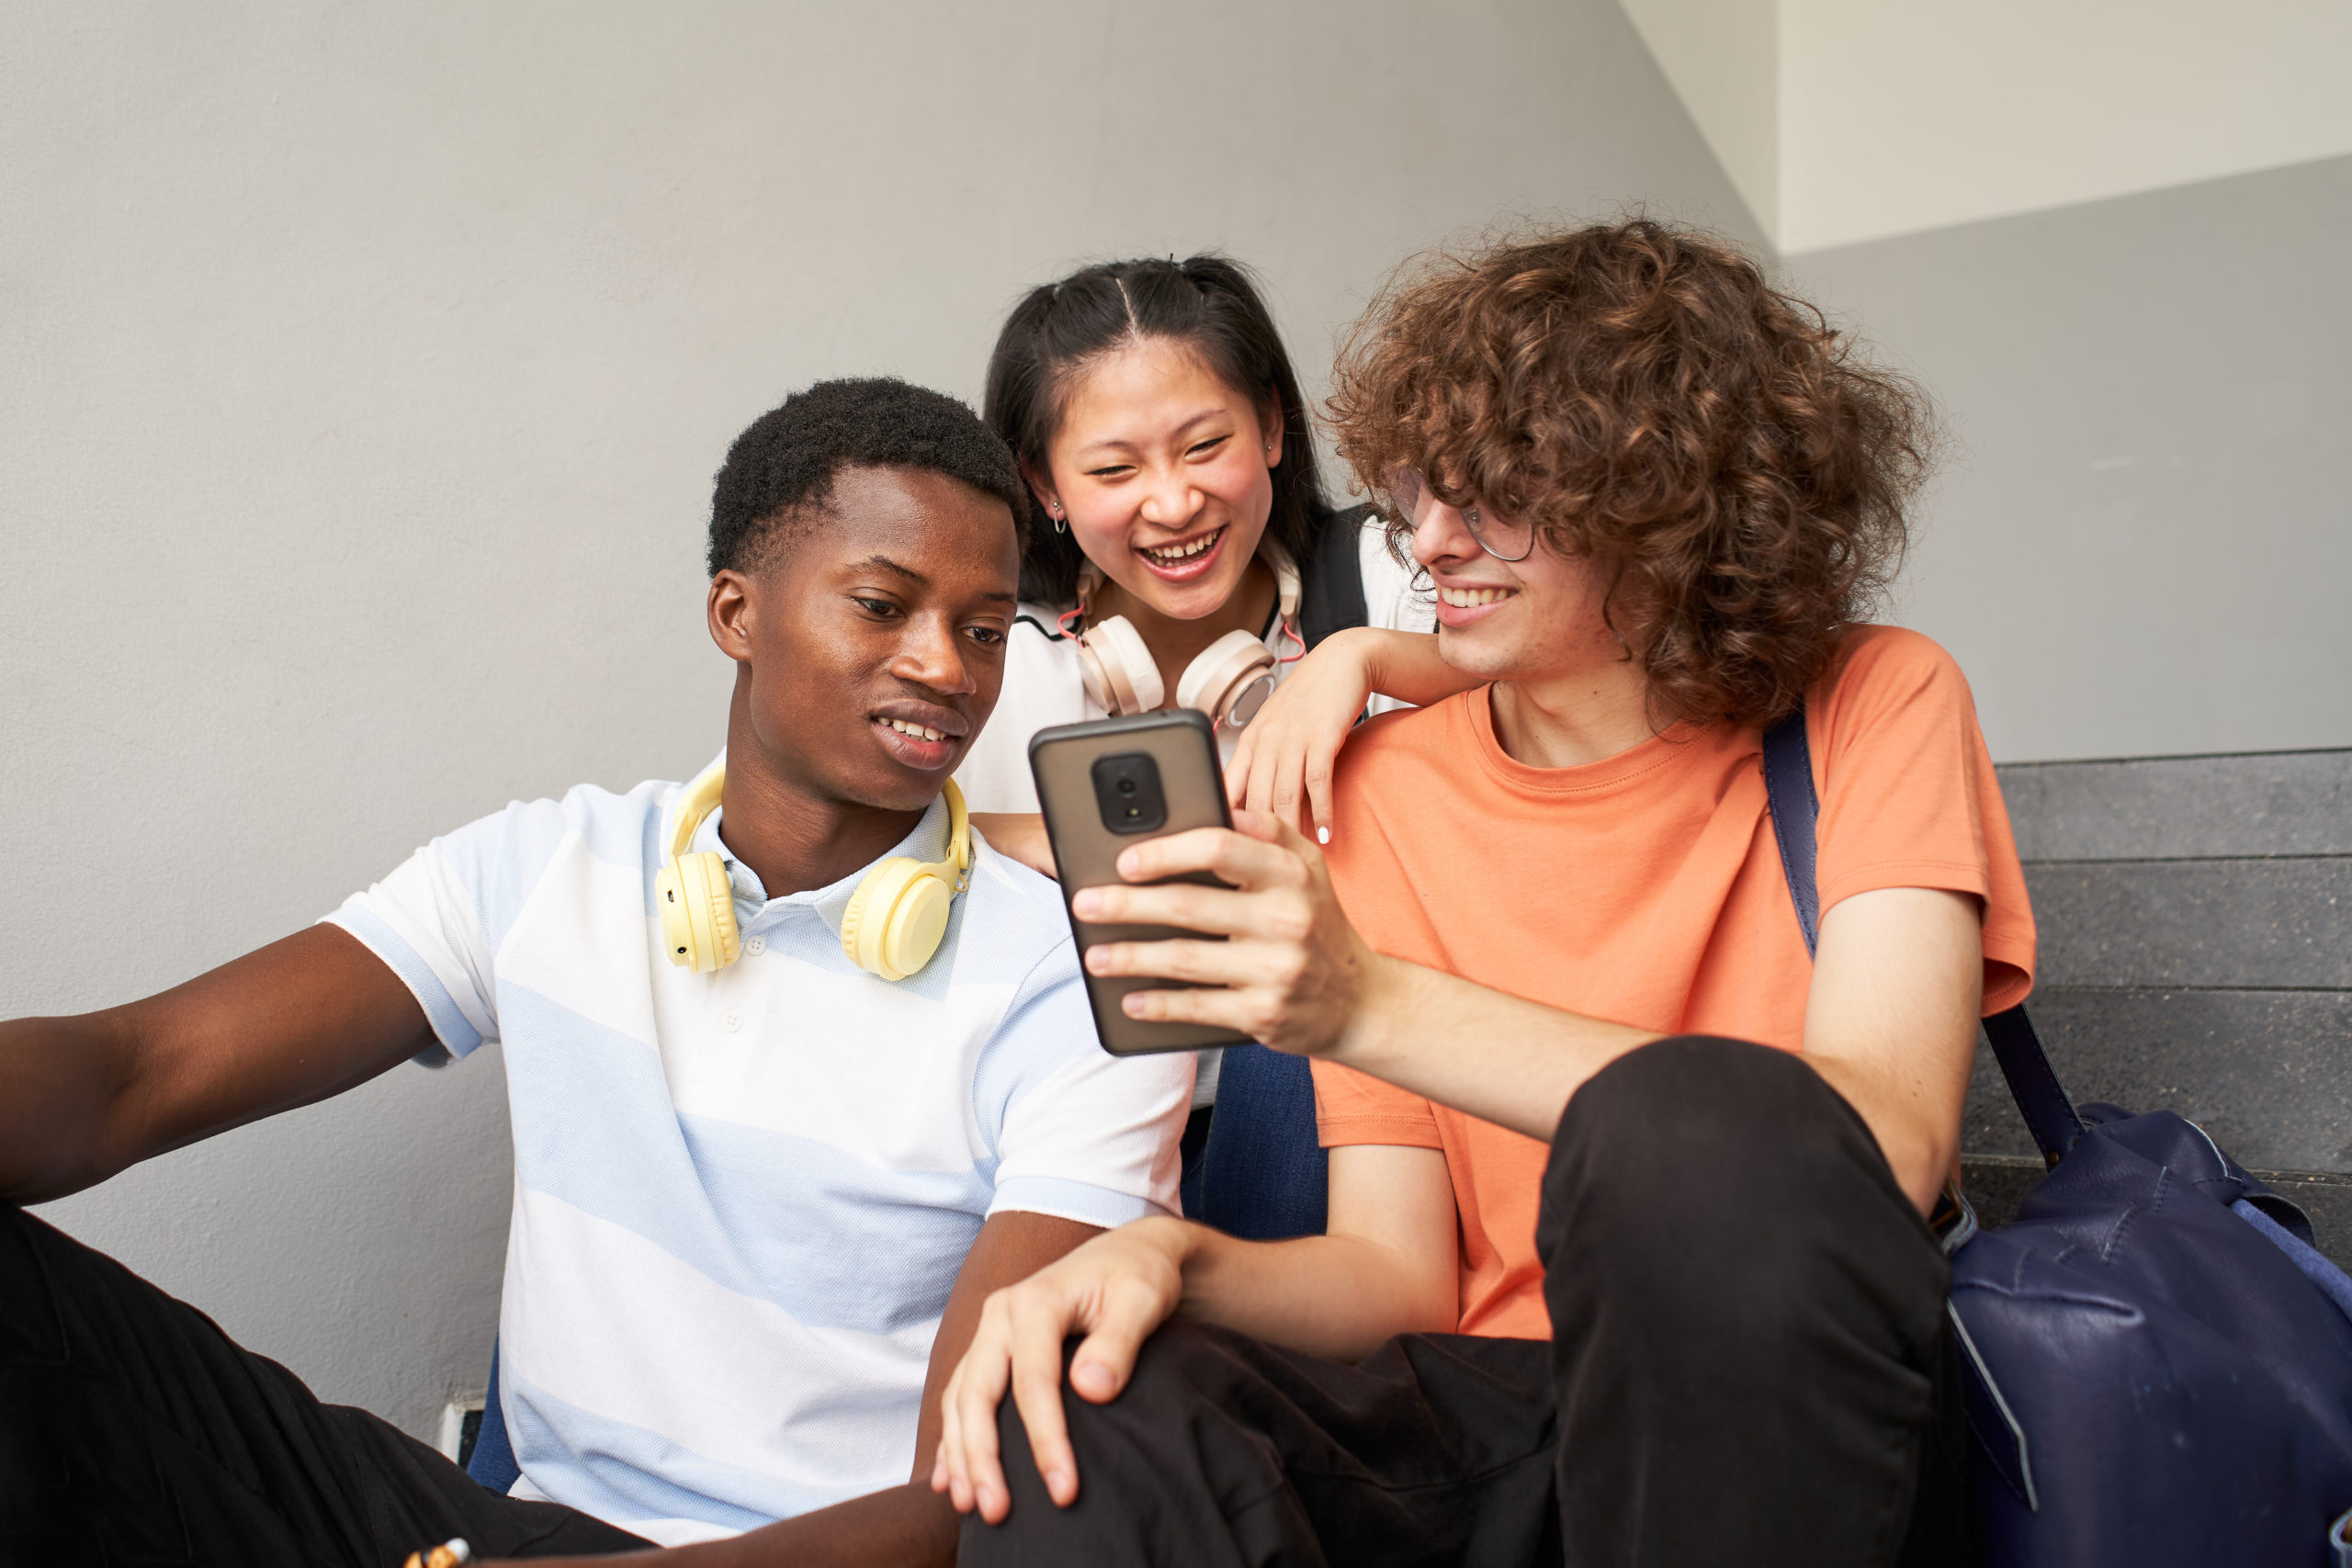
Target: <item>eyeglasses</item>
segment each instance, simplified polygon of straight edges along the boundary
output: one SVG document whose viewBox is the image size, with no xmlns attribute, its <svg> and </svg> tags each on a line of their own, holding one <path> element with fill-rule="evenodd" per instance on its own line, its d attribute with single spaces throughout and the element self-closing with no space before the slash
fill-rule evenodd
<svg viewBox="0 0 2352 1568">
<path fill-rule="evenodd" d="M 1506 563 L 1526 560 L 1533 547 L 1533 527 L 1530 522 L 1490 517 L 1483 507 L 1474 505 L 1458 508 L 1464 523 L 1485 552 Z M 1391 497 L 1403 515 L 1417 528 L 1420 524 L 1423 500 L 1440 505 L 1418 470 L 1407 466 L 1393 471 L 1388 487 Z"/>
</svg>

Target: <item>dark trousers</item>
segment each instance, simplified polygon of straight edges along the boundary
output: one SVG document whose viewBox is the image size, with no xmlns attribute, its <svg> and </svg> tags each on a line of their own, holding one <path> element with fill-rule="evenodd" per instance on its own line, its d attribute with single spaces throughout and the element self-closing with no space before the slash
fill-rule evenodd
<svg viewBox="0 0 2352 1568">
<path fill-rule="evenodd" d="M 323 1568 L 396 1568 L 412 1550 L 463 1536 L 480 1557 L 610 1552 L 646 1547 L 642 1540 L 561 1506 L 512 1499 L 481 1487 L 443 1456 L 361 1409 L 321 1404 L 285 1367 L 238 1348 L 209 1318 L 32 1216 L 0 1206 L 0 1564 Z"/>
<path fill-rule="evenodd" d="M 1964 1434 L 1944 1320 L 1947 1265 L 1857 1113 L 1798 1058 L 1724 1039 L 1679 1038 L 1631 1053 L 1589 1081 L 1561 1120 L 1545 1175 L 1538 1235 L 1553 1335 L 1548 1342 L 1440 1335 L 1402 1336 L 1355 1366 L 1281 1350 L 1223 1330 L 1172 1325 L 1148 1342 L 1129 1389 L 1105 1407 L 1066 1396 L 1081 1482 L 1078 1503 L 1058 1510 L 1046 1495 L 1010 1400 L 1000 1418 L 1013 1506 L 1002 1526 L 965 1525 L 964 1568 L 1152 1563 L 1193 1567 L 1408 1564 L 1868 1568 L 1964 1562 Z"/>
</svg>

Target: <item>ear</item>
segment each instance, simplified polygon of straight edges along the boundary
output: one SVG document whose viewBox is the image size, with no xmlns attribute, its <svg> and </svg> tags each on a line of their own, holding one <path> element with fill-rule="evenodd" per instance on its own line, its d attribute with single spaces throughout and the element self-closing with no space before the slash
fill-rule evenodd
<svg viewBox="0 0 2352 1568">
<path fill-rule="evenodd" d="M 1058 497 L 1052 484 L 1049 473 L 1042 476 L 1027 458 L 1020 458 L 1018 464 L 1022 476 L 1039 503 L 1051 514 L 1058 504 Z"/>
<path fill-rule="evenodd" d="M 707 620 L 711 637 L 721 652 L 738 663 L 748 664 L 752 658 L 752 634 L 756 608 L 756 584 L 741 572 L 729 569 L 720 571 L 712 579 L 707 602 Z"/>
<path fill-rule="evenodd" d="M 1281 400 L 1278 394 L 1270 398 L 1261 415 L 1261 440 L 1266 449 L 1266 462 L 1270 469 L 1279 465 L 1283 457 L 1285 434 L 1285 427 Z"/>
</svg>

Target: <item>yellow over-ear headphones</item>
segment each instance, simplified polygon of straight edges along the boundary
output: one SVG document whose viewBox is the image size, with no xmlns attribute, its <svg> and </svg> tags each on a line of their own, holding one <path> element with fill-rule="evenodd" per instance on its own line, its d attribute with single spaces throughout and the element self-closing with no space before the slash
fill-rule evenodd
<svg viewBox="0 0 2352 1568">
<path fill-rule="evenodd" d="M 954 897 L 967 886 L 971 854 L 968 816 L 960 788 L 950 778 L 944 788 L 952 821 L 948 856 L 936 863 L 897 855 L 876 865 L 862 879 L 843 916 L 841 935 L 844 953 L 860 967 L 890 981 L 901 980 L 921 970 L 935 953 L 945 930 Z M 725 776 L 723 756 L 683 789 L 673 808 L 666 864 L 656 875 L 656 897 L 666 951 L 673 964 L 698 974 L 713 972 L 737 960 L 741 944 L 724 858 L 715 852 L 684 852 L 702 822 L 719 803 Z"/>
</svg>

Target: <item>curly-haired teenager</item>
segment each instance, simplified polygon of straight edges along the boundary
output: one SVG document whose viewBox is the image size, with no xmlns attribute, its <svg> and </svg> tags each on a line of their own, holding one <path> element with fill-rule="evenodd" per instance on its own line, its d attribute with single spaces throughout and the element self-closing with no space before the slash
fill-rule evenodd
<svg viewBox="0 0 2352 1568">
<path fill-rule="evenodd" d="M 0 1561 L 390 1568 L 413 1549 L 462 1537 L 481 1560 L 678 1548 L 681 1562 L 934 1562 L 953 1560 L 958 1521 L 927 1487 L 932 1403 L 989 1293 L 1106 1226 L 1172 1208 L 1189 1059 L 1114 1060 L 1098 1050 L 1057 890 L 977 841 L 934 953 L 896 984 L 844 951 L 845 912 L 878 860 L 949 858 L 961 809 L 946 780 L 997 700 L 1026 497 L 1012 456 L 964 404 L 891 379 L 822 382 L 759 419 L 734 442 L 714 487 L 707 614 L 711 638 L 737 668 L 722 755 L 689 790 L 663 782 L 513 805 L 431 843 L 318 925 L 153 998 L 83 1017 L 0 1022 Z M 322 1404 L 286 1370 L 235 1345 L 204 1316 L 17 1208 L 86 1187 L 141 1159 L 355 1086 L 421 1054 L 462 1056 L 500 1042 L 514 1134 L 514 1190 L 500 1337 L 500 1404 L 522 1473 L 503 1495 L 366 1411 Z M 735 915 L 739 951 L 714 972 L 677 966 L 656 913 L 676 834 Z"/>
<path fill-rule="evenodd" d="M 1078 895 L 1088 919 L 1186 926 L 1227 940 L 1096 948 L 1097 971 L 1191 981 L 1129 999 L 1136 1016 L 1211 1021 L 1312 1058 L 1331 1181 L 1329 1235 L 1252 1245 L 1166 1218 L 1119 1228 L 994 1298 L 949 1389 L 935 1483 L 966 1508 L 965 1562 L 1889 1563 L 1956 1560 L 1960 1449 L 1944 1325 L 1945 1261 L 1925 1217 L 1952 1166 L 1978 1017 L 2030 986 L 2034 939 L 2020 872 L 1964 680 L 1932 642 L 1858 619 L 1904 540 L 1903 507 L 1925 466 L 1925 408 L 1732 250 L 1705 237 L 1639 220 L 1508 244 L 1401 279 L 1375 306 L 1342 362 L 1332 405 L 1342 455 L 1410 519 L 1409 548 L 1440 590 L 1439 671 L 1408 642 L 1382 656 L 1469 690 L 1366 725 L 1339 758 L 1328 853 L 1273 817 L 1136 847 L 1115 885 Z M 1804 703 L 1820 803 L 1818 960 L 1809 963 L 1766 806 L 1759 729 Z M 1228 886 L 1146 885 L 1206 870 Z"/>
</svg>

